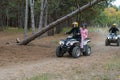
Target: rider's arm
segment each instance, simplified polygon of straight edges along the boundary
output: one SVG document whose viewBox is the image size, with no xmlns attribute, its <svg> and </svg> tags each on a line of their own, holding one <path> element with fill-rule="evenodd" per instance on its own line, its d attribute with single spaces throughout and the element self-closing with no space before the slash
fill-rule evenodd
<svg viewBox="0 0 120 80">
<path fill-rule="evenodd" d="M 65 33 L 67 34 L 71 34 L 73 32 L 73 28 L 68 32 Z"/>
<path fill-rule="evenodd" d="M 117 30 L 118 31 L 119 31 L 118 27 Z"/>
<path fill-rule="evenodd" d="M 109 33 L 112 29 L 112 26 L 109 30 Z"/>
</svg>

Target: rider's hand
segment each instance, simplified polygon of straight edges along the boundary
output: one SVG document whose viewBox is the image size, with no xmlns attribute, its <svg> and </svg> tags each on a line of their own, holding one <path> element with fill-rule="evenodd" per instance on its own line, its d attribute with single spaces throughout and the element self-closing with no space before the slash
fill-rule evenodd
<svg viewBox="0 0 120 80">
<path fill-rule="evenodd" d="M 67 32 L 64 33 L 67 34 Z"/>
<path fill-rule="evenodd" d="M 76 33 L 79 35 L 80 35 L 80 33 Z"/>
</svg>

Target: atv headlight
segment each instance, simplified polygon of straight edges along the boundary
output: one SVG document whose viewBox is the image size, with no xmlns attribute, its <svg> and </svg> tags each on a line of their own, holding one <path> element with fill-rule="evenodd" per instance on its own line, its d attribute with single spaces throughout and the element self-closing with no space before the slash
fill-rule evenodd
<svg viewBox="0 0 120 80">
<path fill-rule="evenodd" d="M 74 43 L 71 42 L 70 45 L 72 46 Z"/>
<path fill-rule="evenodd" d="M 60 41 L 59 43 L 60 45 L 64 45 L 64 41 Z"/>
<path fill-rule="evenodd" d="M 118 39 L 118 37 L 113 37 L 116 39 Z"/>
<path fill-rule="evenodd" d="M 111 39 L 110 35 L 108 38 L 109 39 Z"/>
</svg>

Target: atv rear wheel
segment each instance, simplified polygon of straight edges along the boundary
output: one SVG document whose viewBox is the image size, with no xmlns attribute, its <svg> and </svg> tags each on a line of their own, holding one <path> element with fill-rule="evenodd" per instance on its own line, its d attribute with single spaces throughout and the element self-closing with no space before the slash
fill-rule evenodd
<svg viewBox="0 0 120 80">
<path fill-rule="evenodd" d="M 77 46 L 73 48 L 72 52 L 72 56 L 75 58 L 76 58 L 80 57 L 81 53 L 80 48 Z"/>
<path fill-rule="evenodd" d="M 120 46 L 120 39 L 118 39 L 117 42 L 117 46 Z"/>
<path fill-rule="evenodd" d="M 59 57 L 63 57 L 64 54 L 60 46 L 59 45 L 56 49 L 56 56 Z"/>
<path fill-rule="evenodd" d="M 87 45 L 85 47 L 84 45 L 85 52 L 83 52 L 83 55 L 86 56 L 90 56 L 91 54 L 91 47 Z"/>
<path fill-rule="evenodd" d="M 68 52 L 71 57 L 72 55 L 72 50 L 69 50 Z"/>
</svg>

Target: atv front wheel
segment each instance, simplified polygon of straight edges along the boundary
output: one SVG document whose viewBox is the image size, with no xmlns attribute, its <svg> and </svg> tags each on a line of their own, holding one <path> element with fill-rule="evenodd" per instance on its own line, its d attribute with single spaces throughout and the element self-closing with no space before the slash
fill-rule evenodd
<svg viewBox="0 0 120 80">
<path fill-rule="evenodd" d="M 63 57 L 64 54 L 60 46 L 59 45 L 56 49 L 56 56 L 59 57 Z"/>
<path fill-rule="evenodd" d="M 81 53 L 80 48 L 77 46 L 73 48 L 72 52 L 72 56 L 75 58 L 76 58 L 80 57 Z"/>
<path fill-rule="evenodd" d="M 105 42 L 105 46 L 106 46 L 110 45 L 109 41 L 106 39 Z"/>
</svg>

